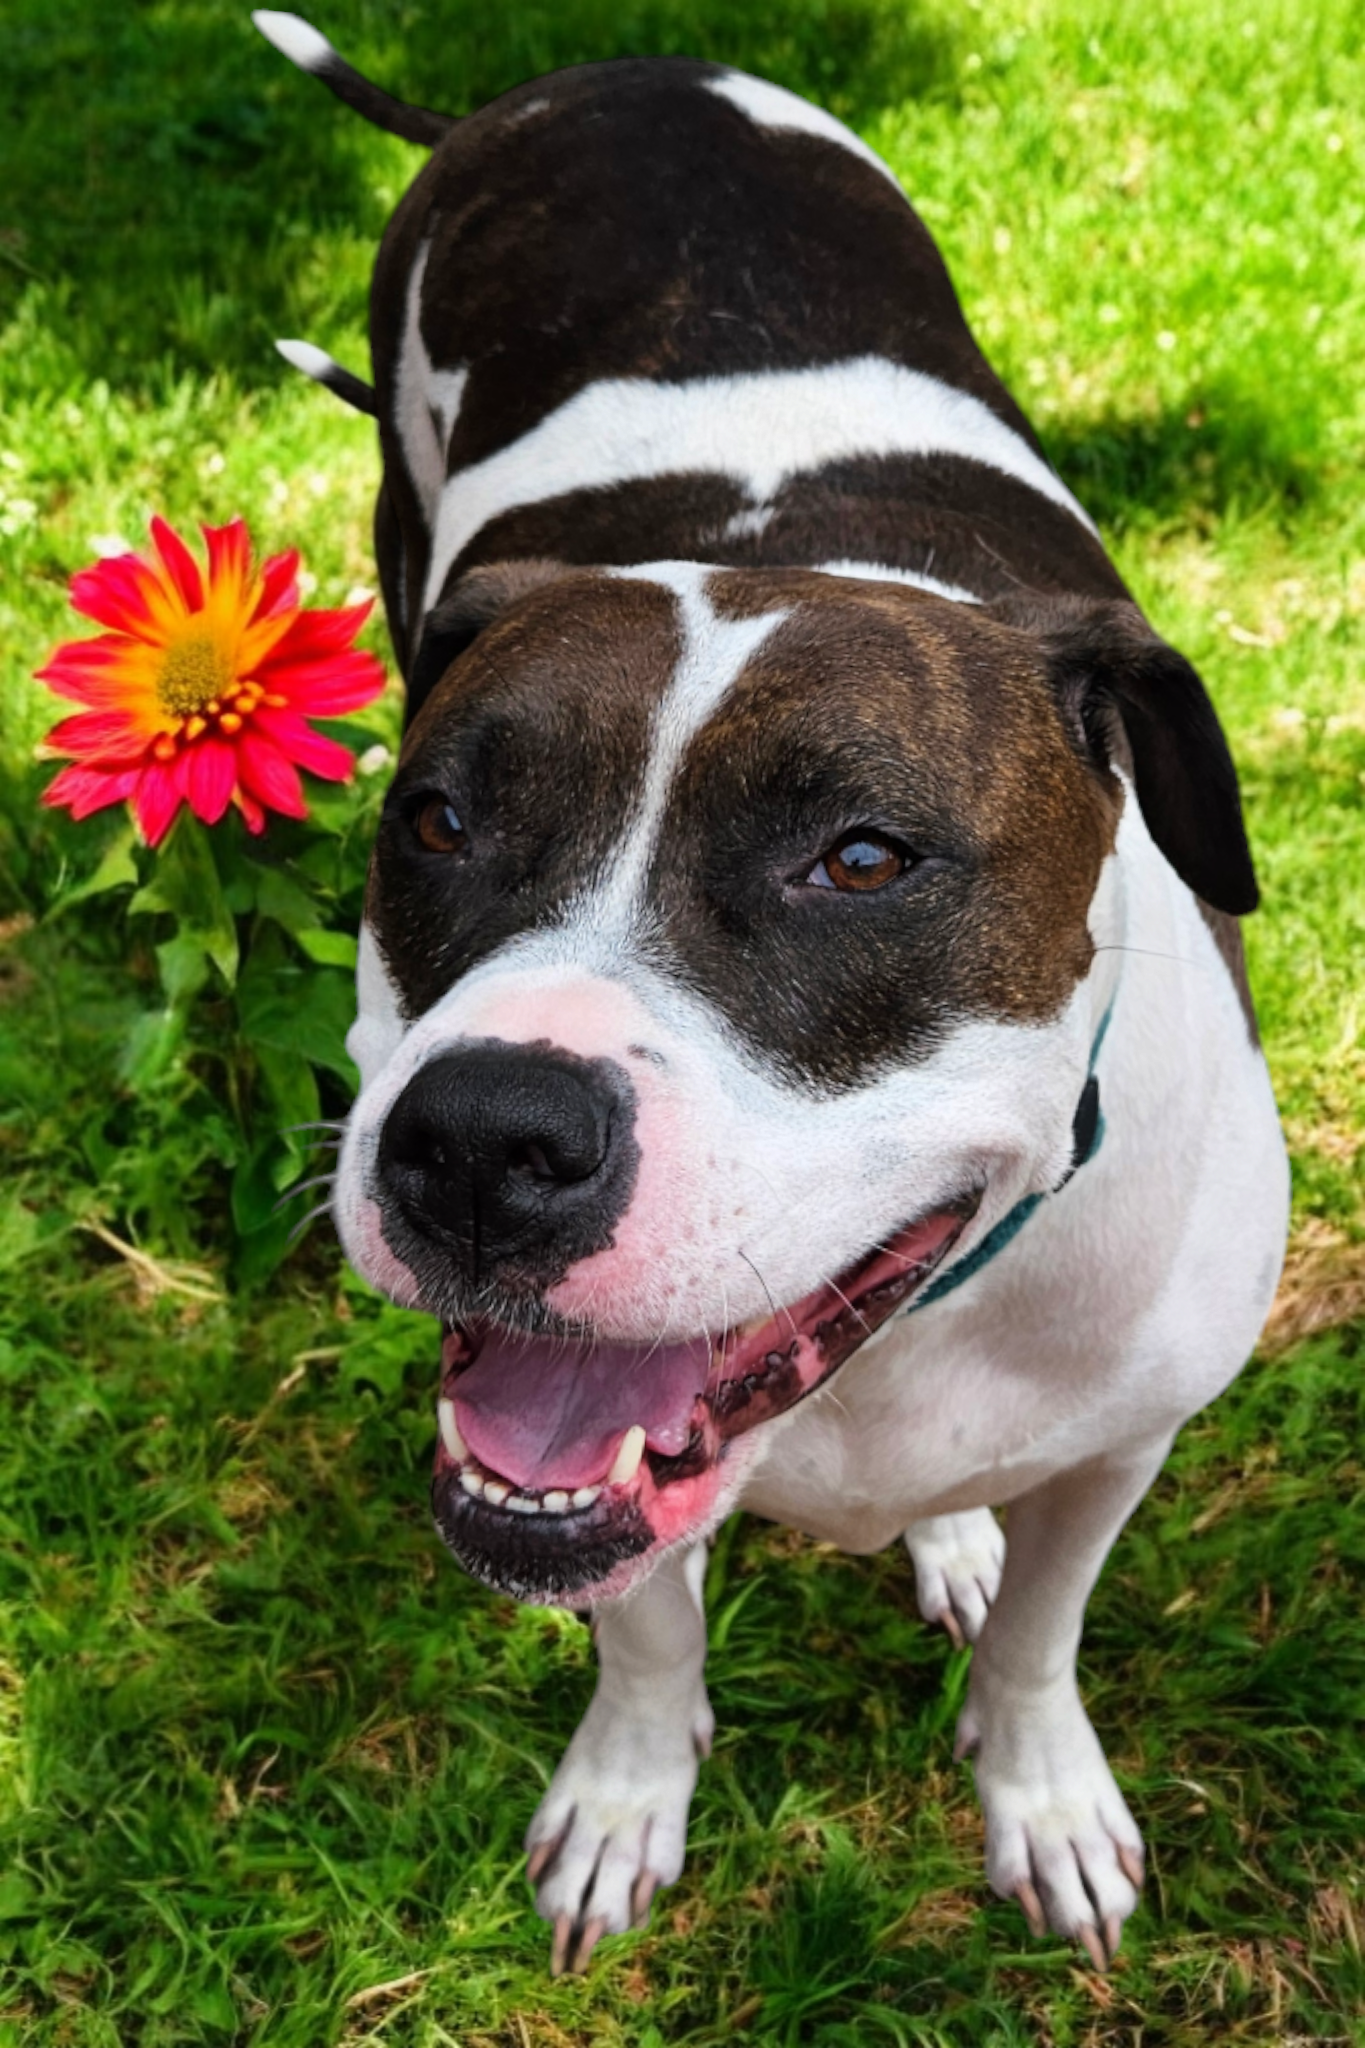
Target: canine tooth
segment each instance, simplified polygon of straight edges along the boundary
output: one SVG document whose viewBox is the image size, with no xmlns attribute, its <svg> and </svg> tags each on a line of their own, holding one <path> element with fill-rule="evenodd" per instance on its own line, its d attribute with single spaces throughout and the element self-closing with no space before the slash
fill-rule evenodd
<svg viewBox="0 0 1365 2048">
<path fill-rule="evenodd" d="M 484 1483 L 484 1499 L 495 1505 L 502 1505 L 508 1498 L 511 1489 L 502 1482 L 488 1478 Z"/>
<path fill-rule="evenodd" d="M 633 1480 L 639 1468 L 645 1447 L 645 1428 L 640 1425 L 632 1425 L 625 1435 L 605 1483 L 609 1485 L 624 1485 Z"/>
<path fill-rule="evenodd" d="M 546 1493 L 543 1498 L 543 1507 L 550 1512 L 558 1514 L 566 1512 L 569 1506 L 569 1496 L 567 1492 L 556 1489 Z"/>
<path fill-rule="evenodd" d="M 510 1510 L 524 1514 L 533 1514 L 540 1511 L 540 1502 L 520 1494 L 512 1493 L 505 1504 Z"/>
<path fill-rule="evenodd" d="M 469 1456 L 468 1449 L 460 1434 L 456 1423 L 453 1402 L 449 1397 L 441 1397 L 437 1403 L 438 1421 L 442 1442 L 450 1458 L 459 1465 L 465 1463 Z"/>
<path fill-rule="evenodd" d="M 484 1491 L 484 1482 L 479 1473 L 474 1470 L 466 1468 L 459 1473 L 460 1484 L 467 1493 L 474 1497 L 483 1497 Z"/>
<path fill-rule="evenodd" d="M 571 1495 L 571 1506 L 576 1509 L 582 1509 L 592 1504 L 598 1497 L 601 1491 L 601 1485 L 593 1485 L 580 1488 Z"/>
</svg>

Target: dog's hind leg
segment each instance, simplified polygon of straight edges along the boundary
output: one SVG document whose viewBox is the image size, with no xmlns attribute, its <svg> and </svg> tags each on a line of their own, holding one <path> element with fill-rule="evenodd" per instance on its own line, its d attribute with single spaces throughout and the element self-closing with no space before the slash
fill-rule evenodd
<svg viewBox="0 0 1365 2048">
<path fill-rule="evenodd" d="M 925 1518 L 912 1523 L 902 1532 L 915 1569 L 918 1607 L 925 1622 L 941 1624 L 957 1648 L 977 1640 L 999 1587 L 1005 1554 L 1005 1536 L 990 1509 L 980 1509 Z"/>
<path fill-rule="evenodd" d="M 977 1786 L 985 1817 L 987 1876 L 998 1896 L 1016 1896 L 1035 1935 L 1049 1927 L 1080 1941 L 1097 1969 L 1111 1960 L 1141 1884 L 1143 1855 L 1141 1837 L 1117 1786 L 1078 1694 L 1075 1663 L 1086 1602 L 1109 1548 L 1164 1461 L 1170 1439 L 1099 1458 L 1061 1473 L 1010 1505 L 1009 1542 L 1000 1587 L 975 1648 L 966 1703 L 958 1724 L 957 1755 L 974 1755 Z"/>
<path fill-rule="evenodd" d="M 654 1891 L 678 1878 L 684 1861 L 687 1818 L 700 1757 L 709 1752 L 714 1723 L 703 1681 L 706 1635 L 701 1596 L 707 1546 L 668 1556 L 637 1590 L 594 1611 L 594 1626 L 600 1669 L 594 1697 L 527 1832 L 528 1876 L 536 1892 L 536 1911 L 554 1927 L 551 1971 L 583 1970 L 600 1936 L 646 1923 Z"/>
</svg>

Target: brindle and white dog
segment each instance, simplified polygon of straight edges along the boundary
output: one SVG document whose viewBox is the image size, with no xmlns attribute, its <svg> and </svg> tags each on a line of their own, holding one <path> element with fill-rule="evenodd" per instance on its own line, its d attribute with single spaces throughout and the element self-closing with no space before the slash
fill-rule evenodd
<svg viewBox="0 0 1365 2048">
<path fill-rule="evenodd" d="M 527 1600 L 593 1608 L 601 1670 L 595 1695 L 529 1831 L 530 1874 L 560 1969 L 647 1914 L 653 1889 L 678 1877 L 698 1759 L 711 1737 L 700 1592 L 706 1537 L 737 1506 L 862 1553 L 905 1537 L 923 1614 L 976 1646 L 957 1750 L 974 1756 L 992 1886 L 1105 1963 L 1138 1896 L 1143 1847 L 1078 1696 L 1075 1659 L 1089 1588 L 1183 1421 L 1226 1386 L 1251 1349 L 1276 1287 L 1286 1223 L 1286 1161 L 1243 973 L 1236 917 L 1257 902 L 1232 761 L 1200 678 L 1149 626 L 968 330 L 937 249 L 884 165 L 833 117 L 776 87 L 705 62 L 626 60 L 534 80 L 461 123 L 391 101 L 294 15 L 254 17 L 274 44 L 381 125 L 435 149 L 385 232 L 372 287 L 373 390 L 303 343 L 290 358 L 377 416 L 384 461 L 376 552 L 412 716 L 373 858 L 351 1047 L 363 1080 L 341 1156 L 334 1210 L 356 1268 L 444 1324 L 433 1509 L 444 1541 L 474 1574 Z"/>
</svg>

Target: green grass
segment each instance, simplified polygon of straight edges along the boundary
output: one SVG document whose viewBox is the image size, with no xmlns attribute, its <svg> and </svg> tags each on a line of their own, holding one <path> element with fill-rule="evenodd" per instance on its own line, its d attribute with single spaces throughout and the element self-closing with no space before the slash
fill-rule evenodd
<svg viewBox="0 0 1365 2048">
<path fill-rule="evenodd" d="M 518 1839 L 591 1686 L 583 1626 L 487 1595 L 451 1567 L 427 1526 L 434 1350 L 430 1329 L 366 1296 L 316 1231 L 266 1290 L 233 1295 L 214 1076 L 185 1059 L 142 1098 L 119 1085 L 117 1049 L 155 974 L 101 900 L 50 916 L 55 897 L 93 864 L 103 832 L 39 813 L 33 748 L 53 709 L 26 677 L 66 628 L 65 580 L 101 534 L 139 539 L 152 508 L 185 520 L 243 511 L 270 546 L 303 545 L 324 603 L 373 580 L 367 525 L 376 462 L 369 428 L 281 369 L 269 338 L 304 333 L 360 367 L 369 254 L 418 154 L 371 133 L 275 57 L 224 0 L 108 6 L 9 0 L 0 101 L 0 1287 L 0 2044 L 489 2044 L 844 2044 L 1337 2043 L 1365 2041 L 1361 1445 L 1365 1119 L 1358 966 L 1365 913 L 1365 391 L 1365 69 L 1352 5 L 1205 0 L 929 1 L 544 0 L 505 7 L 335 0 L 318 20 L 362 66 L 411 95 L 460 110 L 538 68 L 632 49 L 697 50 L 760 70 L 834 105 L 886 152 L 942 242 L 975 325 L 1158 624 L 1201 665 L 1234 740 L 1267 903 L 1247 932 L 1267 1046 L 1295 1157 L 1294 1251 L 1268 1355 L 1186 1433 L 1093 1597 L 1081 1669 L 1094 1717 L 1151 1845 L 1153 1880 L 1107 1985 L 985 1893 L 970 1773 L 949 1760 L 966 1663 L 918 1624 L 904 1559 L 849 1560 L 750 1522 L 726 1529 L 711 1565 L 712 1688 L 722 1733 L 696 1800 L 689 1867 L 645 1934 L 606 1944 L 588 1981 L 552 1984 L 518 1864 Z"/>
</svg>

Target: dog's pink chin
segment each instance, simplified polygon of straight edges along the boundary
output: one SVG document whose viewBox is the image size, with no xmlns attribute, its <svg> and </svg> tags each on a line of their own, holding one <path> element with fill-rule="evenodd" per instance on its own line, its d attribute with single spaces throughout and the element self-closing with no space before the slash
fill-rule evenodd
<svg viewBox="0 0 1365 2048">
<path fill-rule="evenodd" d="M 577 1536 L 586 1545 L 614 1522 L 648 1534 L 649 1556 L 703 1527 L 714 1511 L 730 1443 L 810 1394 L 924 1283 L 957 1240 L 976 1204 L 962 1201 L 918 1219 L 832 1283 L 822 1283 L 792 1307 L 749 1327 L 686 1343 L 625 1345 L 574 1337 L 529 1337 L 479 1322 L 449 1330 L 443 1342 L 442 1429 L 435 1458 L 438 1486 L 459 1485 L 492 1536 L 485 1518 L 505 1519 L 510 1537 L 519 1516 L 536 1515 L 540 1531 L 571 1552 Z M 624 1575 L 639 1576 L 640 1559 Z"/>
</svg>

